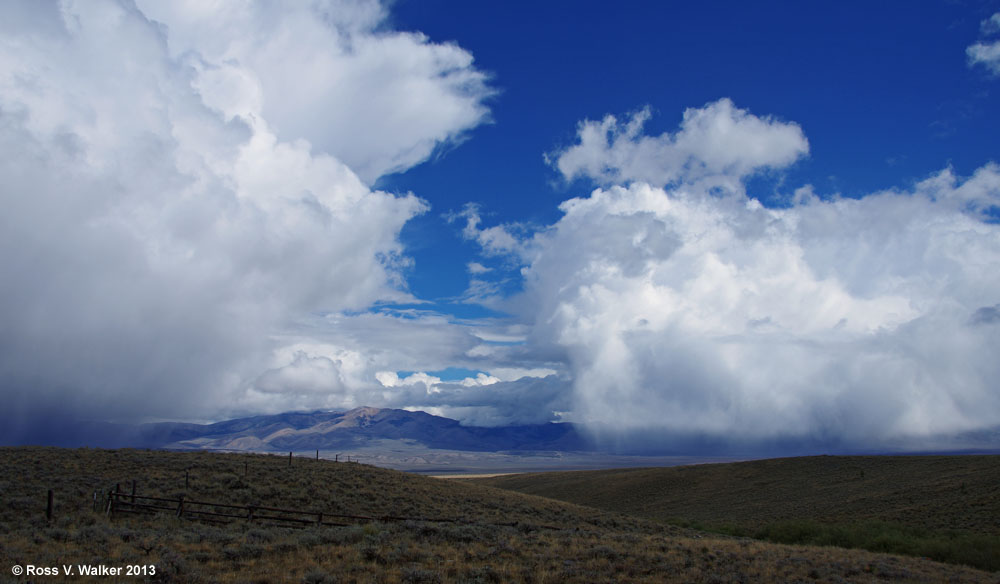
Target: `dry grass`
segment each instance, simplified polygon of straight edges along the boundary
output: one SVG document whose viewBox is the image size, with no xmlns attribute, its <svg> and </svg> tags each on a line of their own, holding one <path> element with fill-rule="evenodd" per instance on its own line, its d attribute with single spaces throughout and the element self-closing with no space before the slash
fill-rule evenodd
<svg viewBox="0 0 1000 584">
<path fill-rule="evenodd" d="M 10 566 L 31 564 L 48 566 L 85 563 L 110 565 L 153 564 L 158 576 L 146 580 L 186 582 L 747 582 L 997 582 L 995 576 L 979 571 L 922 560 L 835 549 L 786 546 L 706 535 L 637 518 L 469 484 L 464 481 L 444 481 L 361 465 L 297 459 L 289 469 L 286 458 L 235 454 L 1 448 L 0 457 L 7 472 L 0 480 L 0 581 L 26 582 L 11 576 Z M 92 493 L 138 478 L 140 494 L 288 507 L 363 514 L 451 517 L 463 521 L 455 524 L 414 521 L 335 527 L 288 528 L 235 522 L 217 526 L 170 516 L 109 518 L 92 510 Z M 50 524 L 44 519 L 45 489 L 56 492 L 55 518 Z M 191 486 L 184 488 L 185 469 L 190 472 Z"/>
<path fill-rule="evenodd" d="M 474 482 L 681 525 L 785 542 L 829 544 L 927 556 L 1000 571 L 1000 456 L 945 456 L 839 457 L 821 456 L 695 466 L 513 475 Z"/>
</svg>

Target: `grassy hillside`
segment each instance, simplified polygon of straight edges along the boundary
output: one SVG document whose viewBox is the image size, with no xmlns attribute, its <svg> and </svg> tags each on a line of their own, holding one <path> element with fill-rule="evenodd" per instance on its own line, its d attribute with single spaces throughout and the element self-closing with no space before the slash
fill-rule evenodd
<svg viewBox="0 0 1000 584">
<path fill-rule="evenodd" d="M 290 468 L 286 457 L 195 452 L 21 448 L 0 448 L 0 462 L 7 471 L 0 479 L 0 581 L 90 581 L 94 577 L 54 578 L 13 577 L 13 565 L 58 567 L 66 564 L 155 565 L 156 575 L 127 580 L 194 582 L 683 582 L 885 581 L 906 582 L 996 582 L 990 573 L 923 560 L 844 550 L 785 546 L 704 534 L 643 519 L 481 486 L 417 476 L 358 464 L 296 459 Z M 295 528 L 236 521 L 219 525 L 174 517 L 173 512 L 155 516 L 108 516 L 93 510 L 93 491 L 105 492 L 119 482 L 128 493 L 132 479 L 138 480 L 138 494 L 213 501 L 237 505 L 251 504 L 349 514 L 409 516 L 412 520 L 351 525 Z M 45 519 L 46 490 L 56 495 L 52 522 Z M 452 518 L 454 523 L 423 522 L 420 518 Z"/>
<path fill-rule="evenodd" d="M 687 525 L 785 542 L 829 544 L 931 556 L 943 560 L 965 563 L 1000 571 L 1000 456 L 840 457 L 820 456 L 679 467 L 512 475 L 481 480 L 477 483 L 661 521 L 676 525 Z"/>
</svg>

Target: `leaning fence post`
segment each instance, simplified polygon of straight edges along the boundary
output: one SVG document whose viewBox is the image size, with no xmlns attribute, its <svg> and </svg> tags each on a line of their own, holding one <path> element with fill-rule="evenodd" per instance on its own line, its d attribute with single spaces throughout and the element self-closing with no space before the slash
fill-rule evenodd
<svg viewBox="0 0 1000 584">
<path fill-rule="evenodd" d="M 54 494 L 52 489 L 49 489 L 47 493 L 47 500 L 46 517 L 47 521 L 51 521 L 53 513 L 53 502 Z"/>
<path fill-rule="evenodd" d="M 183 505 L 184 497 L 185 496 L 181 495 L 178 500 L 177 517 L 182 517 L 183 511 Z"/>
<path fill-rule="evenodd" d="M 106 511 L 106 515 L 110 518 L 112 516 L 114 508 L 114 492 L 109 490 L 108 495 L 108 502 Z"/>
</svg>

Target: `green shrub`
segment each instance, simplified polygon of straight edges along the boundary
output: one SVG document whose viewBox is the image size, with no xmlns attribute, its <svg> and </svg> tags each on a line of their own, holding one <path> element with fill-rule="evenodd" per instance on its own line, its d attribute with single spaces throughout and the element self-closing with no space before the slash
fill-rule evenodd
<svg viewBox="0 0 1000 584">
<path fill-rule="evenodd" d="M 322 569 L 314 568 L 308 571 L 304 576 L 302 580 L 302 584 L 335 584 L 337 580 Z"/>
<path fill-rule="evenodd" d="M 827 546 L 862 549 L 877 552 L 924 557 L 943 562 L 966 565 L 989 571 L 1000 571 L 1000 537 L 978 534 L 947 532 L 931 532 L 922 529 L 884 522 L 864 522 L 849 524 L 825 524 L 809 520 L 787 520 L 769 524 L 754 534 L 757 538 L 779 543 Z"/>
<path fill-rule="evenodd" d="M 402 572 L 402 582 L 410 584 L 438 584 L 442 582 L 441 576 L 436 572 L 415 567 L 404 568 Z"/>
</svg>

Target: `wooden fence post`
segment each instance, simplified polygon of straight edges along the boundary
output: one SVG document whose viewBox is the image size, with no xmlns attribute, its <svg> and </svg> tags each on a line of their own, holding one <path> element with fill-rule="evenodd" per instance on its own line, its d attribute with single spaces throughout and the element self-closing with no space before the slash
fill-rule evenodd
<svg viewBox="0 0 1000 584">
<path fill-rule="evenodd" d="M 185 488 L 187 489 L 189 486 L 189 469 L 186 469 L 185 472 Z"/>
<path fill-rule="evenodd" d="M 318 525 L 322 525 L 323 514 L 322 512 L 318 512 L 317 515 L 318 515 L 317 522 Z"/>
<path fill-rule="evenodd" d="M 247 507 L 248 509 L 248 514 L 247 521 L 252 523 L 254 518 L 254 508 L 252 505 Z"/>
<path fill-rule="evenodd" d="M 289 455 L 288 466 L 291 467 L 292 461 L 292 452 L 289 452 Z"/>
<path fill-rule="evenodd" d="M 51 521 L 53 513 L 53 502 L 54 494 L 52 489 L 49 489 L 47 493 L 47 500 L 46 517 L 47 521 Z"/>
<path fill-rule="evenodd" d="M 179 497 L 178 501 L 178 505 L 177 512 L 176 514 L 178 518 L 182 517 L 183 513 L 183 505 L 184 497 L 183 495 Z"/>
<path fill-rule="evenodd" d="M 319 449 L 317 449 L 316 452 L 316 460 L 319 460 Z"/>
<path fill-rule="evenodd" d="M 135 503 L 136 493 L 136 480 L 134 479 L 132 480 L 131 497 L 131 502 L 134 506 Z"/>
</svg>

